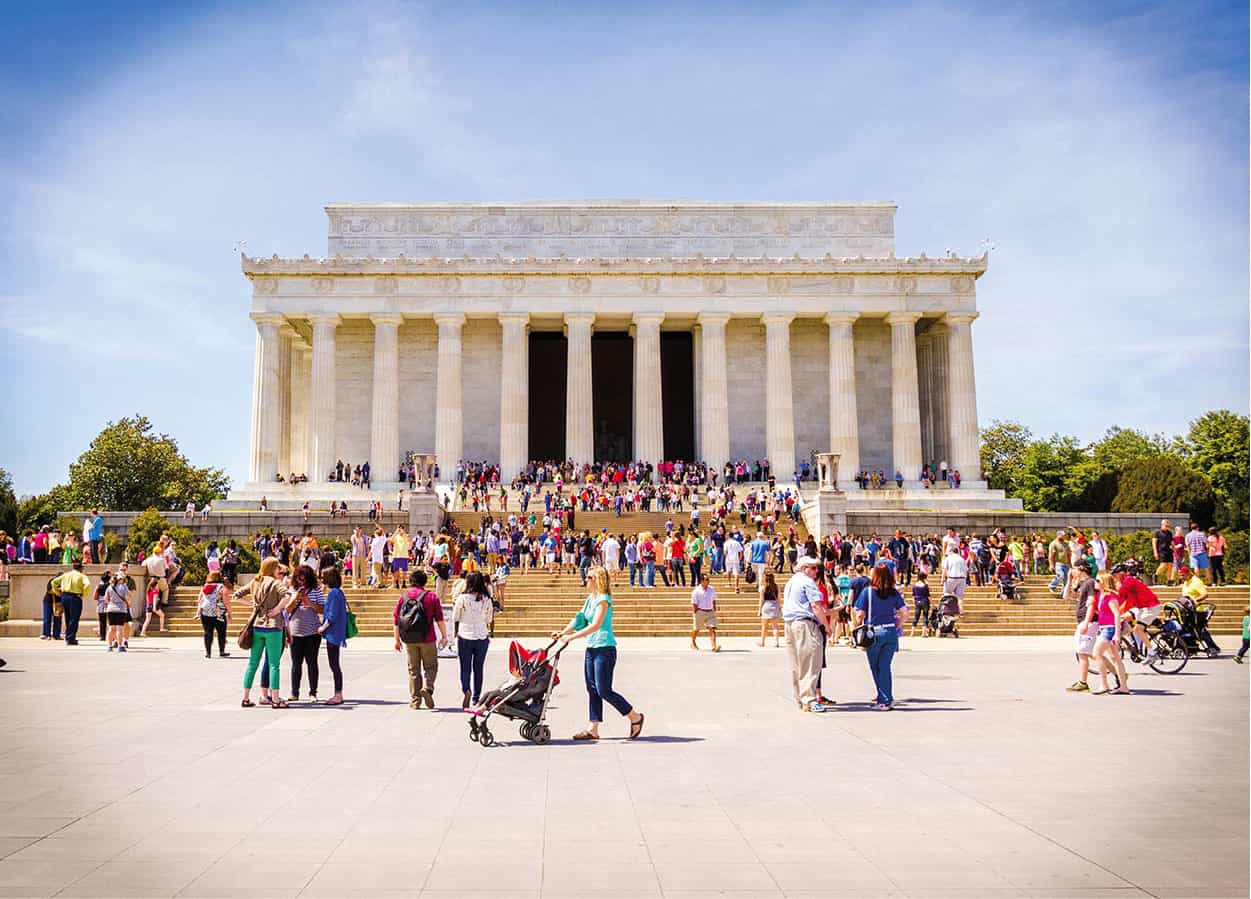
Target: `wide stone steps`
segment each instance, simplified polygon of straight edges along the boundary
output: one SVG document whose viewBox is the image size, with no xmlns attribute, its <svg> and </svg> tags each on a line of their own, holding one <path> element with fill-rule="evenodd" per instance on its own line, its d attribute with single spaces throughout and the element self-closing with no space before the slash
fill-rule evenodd
<svg viewBox="0 0 1251 899">
<path fill-rule="evenodd" d="M 1024 602 L 1006 602 L 995 598 L 993 587 L 971 587 L 965 597 L 965 613 L 959 626 L 963 635 L 1060 635 L 1072 633 L 1075 624 L 1072 605 L 1047 592 L 1045 579 L 1032 578 L 1027 582 Z M 564 626 L 583 601 L 586 592 L 572 575 L 553 577 L 542 572 L 514 576 L 505 598 L 505 610 L 496 623 L 496 637 L 541 635 Z M 658 587 L 653 590 L 632 589 L 625 585 L 614 592 L 614 626 L 621 636 L 679 636 L 689 633 L 691 621 L 688 589 Z M 759 634 L 758 604 L 753 591 L 734 595 L 722 577 L 713 579 L 719 591 L 719 633 L 728 636 L 750 636 Z M 364 636 L 390 636 L 397 590 L 347 590 L 350 602 Z M 1217 606 L 1216 632 L 1227 633 L 1240 630 L 1241 610 L 1249 599 L 1247 586 L 1212 588 L 1211 599 Z M 168 607 L 168 625 L 174 635 L 199 635 L 202 631 L 194 610 L 198 588 L 179 588 Z M 244 602 L 237 604 L 232 630 L 241 626 L 250 607 Z"/>
</svg>

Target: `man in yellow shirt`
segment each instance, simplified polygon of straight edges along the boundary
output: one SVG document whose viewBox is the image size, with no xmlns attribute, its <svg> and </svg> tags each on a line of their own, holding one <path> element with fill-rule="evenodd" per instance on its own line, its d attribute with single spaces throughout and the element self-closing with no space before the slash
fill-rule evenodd
<svg viewBox="0 0 1251 899">
<path fill-rule="evenodd" d="M 53 592 L 59 590 L 65 618 L 65 645 L 78 645 L 77 633 L 83 607 L 83 599 L 91 589 L 90 580 L 82 572 L 82 561 L 75 561 L 70 569 L 52 580 Z"/>
<path fill-rule="evenodd" d="M 409 564 L 409 555 L 412 541 L 402 525 L 397 527 L 391 537 L 392 553 L 392 576 L 393 586 L 398 589 L 403 587 L 407 583 Z"/>
<path fill-rule="evenodd" d="M 1207 598 L 1208 594 L 1207 585 L 1199 575 L 1197 571 L 1193 570 L 1186 566 L 1178 568 L 1182 594 L 1197 604 Z"/>
</svg>

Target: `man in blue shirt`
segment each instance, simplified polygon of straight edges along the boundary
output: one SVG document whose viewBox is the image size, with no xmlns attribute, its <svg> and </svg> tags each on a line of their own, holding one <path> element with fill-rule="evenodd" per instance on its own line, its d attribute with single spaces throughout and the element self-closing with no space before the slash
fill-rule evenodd
<svg viewBox="0 0 1251 899">
<path fill-rule="evenodd" d="M 763 596 L 765 581 L 764 575 L 766 566 L 769 560 L 770 550 L 770 542 L 758 531 L 748 547 L 748 554 L 756 576 L 758 593 Z"/>
<path fill-rule="evenodd" d="M 88 531 L 92 560 L 98 564 L 102 562 L 101 552 L 103 547 L 103 521 L 98 510 L 92 509 L 88 521 L 89 527 Z"/>
<path fill-rule="evenodd" d="M 816 558 L 805 556 L 797 560 L 795 573 L 787 583 L 783 592 L 782 614 L 787 638 L 788 657 L 791 665 L 794 695 L 802 711 L 825 712 L 829 708 L 820 701 L 819 681 L 824 654 L 824 636 L 828 629 L 829 608 L 819 591 L 814 579 L 820 563 Z"/>
</svg>

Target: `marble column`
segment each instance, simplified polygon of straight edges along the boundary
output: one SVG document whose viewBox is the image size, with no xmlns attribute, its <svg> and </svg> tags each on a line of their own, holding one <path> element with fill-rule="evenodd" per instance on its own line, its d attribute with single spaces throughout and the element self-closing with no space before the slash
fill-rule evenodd
<svg viewBox="0 0 1251 899">
<path fill-rule="evenodd" d="M 773 475 L 780 484 L 793 481 L 795 465 L 792 371 L 790 352 L 790 326 L 795 314 L 773 312 L 762 315 L 766 330 L 766 451 Z"/>
<path fill-rule="evenodd" d="M 370 317 L 375 329 L 370 455 L 371 479 L 380 482 L 390 482 L 396 479 L 400 460 L 399 440 L 398 329 L 404 319 L 398 314 L 377 314 Z"/>
<path fill-rule="evenodd" d="M 831 312 L 825 318 L 829 331 L 829 452 L 840 454 L 839 473 L 843 483 L 852 482 L 860 470 L 859 437 L 854 345 L 854 323 L 859 316 L 855 313 Z"/>
<path fill-rule="evenodd" d="M 310 402 L 311 384 L 311 346 L 300 337 L 293 340 L 291 358 L 291 415 L 292 419 L 291 436 L 290 468 L 281 472 L 285 478 L 292 474 L 307 475 L 309 468 L 309 458 L 311 414 Z"/>
<path fill-rule="evenodd" d="M 285 321 L 282 315 L 270 313 L 259 313 L 252 316 L 257 326 L 257 339 L 254 360 L 254 381 L 249 476 L 249 482 L 263 484 L 275 481 L 278 465 L 281 400 L 279 363 L 281 338 L 279 328 Z"/>
<path fill-rule="evenodd" d="M 591 335 L 595 317 L 594 313 L 566 313 L 564 319 L 568 343 L 567 357 L 566 457 L 576 463 L 586 463 L 594 461 L 594 434 Z"/>
<path fill-rule="evenodd" d="M 336 313 L 310 315 L 309 320 L 312 327 L 312 366 L 310 396 L 310 411 L 309 482 L 324 483 L 334 468 L 336 459 L 336 329 L 341 319 Z"/>
<path fill-rule="evenodd" d="M 529 398 L 528 359 L 528 313 L 499 313 L 502 330 L 500 453 L 501 481 L 508 482 L 526 466 L 529 456 L 528 435 Z"/>
<path fill-rule="evenodd" d="M 434 316 L 438 329 L 435 448 L 441 479 L 445 481 L 454 480 L 457 462 L 463 459 L 463 403 L 462 334 L 465 318 L 464 313 L 441 313 Z"/>
<path fill-rule="evenodd" d="M 948 313 L 945 318 L 948 331 L 947 363 L 948 387 L 949 464 L 959 470 L 963 481 L 976 481 L 981 479 L 980 466 L 980 450 L 971 325 L 977 313 Z"/>
<path fill-rule="evenodd" d="M 906 483 L 918 481 L 922 462 L 921 453 L 920 418 L 915 326 L 920 316 L 915 313 L 894 313 L 887 316 L 892 336 L 892 405 L 893 427 L 893 467 L 902 473 Z M 888 479 L 893 477 L 894 471 L 887 471 Z"/>
<path fill-rule="evenodd" d="M 279 329 L 279 416 L 279 438 L 277 458 L 277 470 L 285 479 L 291 472 L 293 421 L 293 398 L 292 363 L 295 341 L 299 339 L 298 334 L 290 324 L 284 322 Z"/>
<path fill-rule="evenodd" d="M 698 317 L 701 333 L 700 344 L 702 377 L 698 386 L 702 396 L 701 441 L 702 459 L 720 475 L 725 464 L 729 459 L 728 379 L 727 373 L 726 328 L 731 314 L 720 312 L 701 312 Z"/>
<path fill-rule="evenodd" d="M 656 463 L 664 458 L 664 445 L 660 329 L 665 314 L 648 312 L 633 314 L 635 330 L 634 405 L 634 437 L 633 458 Z"/>
</svg>

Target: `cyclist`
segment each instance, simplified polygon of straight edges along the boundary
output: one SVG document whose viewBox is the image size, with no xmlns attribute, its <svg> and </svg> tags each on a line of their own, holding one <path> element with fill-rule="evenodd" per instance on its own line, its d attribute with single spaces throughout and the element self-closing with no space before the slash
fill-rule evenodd
<svg viewBox="0 0 1251 899">
<path fill-rule="evenodd" d="M 1111 572 L 1119 599 L 1119 606 L 1122 613 L 1132 613 L 1134 621 L 1133 633 L 1144 654 L 1143 664 L 1148 665 L 1159 659 L 1147 636 L 1147 626 L 1158 620 L 1161 612 L 1161 603 L 1154 591 L 1139 579 L 1130 574 L 1126 565 L 1122 563 L 1114 567 Z"/>
</svg>

